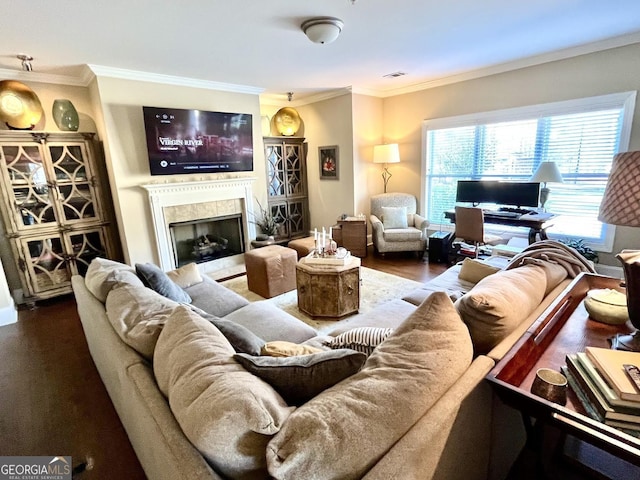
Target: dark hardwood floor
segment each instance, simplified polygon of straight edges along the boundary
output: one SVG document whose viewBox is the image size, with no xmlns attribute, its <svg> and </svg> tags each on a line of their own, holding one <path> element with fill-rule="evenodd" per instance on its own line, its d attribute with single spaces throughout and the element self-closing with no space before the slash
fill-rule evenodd
<svg viewBox="0 0 640 480">
<path fill-rule="evenodd" d="M 145 479 L 144 474 L 93 363 L 86 344 L 72 295 L 38 303 L 35 309 L 21 308 L 18 313 L 18 323 L 0 327 L 0 455 L 72 455 L 75 468 L 88 462 L 90 468 L 73 477 L 80 479 Z M 412 254 L 398 253 L 379 256 L 370 251 L 362 265 L 414 280 L 425 281 L 436 276 L 446 268 L 444 264 L 432 265 Z"/>
</svg>

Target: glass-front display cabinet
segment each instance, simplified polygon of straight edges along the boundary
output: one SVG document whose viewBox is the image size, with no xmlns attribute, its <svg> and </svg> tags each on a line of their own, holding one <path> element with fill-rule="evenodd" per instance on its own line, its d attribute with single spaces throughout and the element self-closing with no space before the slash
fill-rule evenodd
<svg viewBox="0 0 640 480">
<path fill-rule="evenodd" d="M 27 300 L 36 300 L 71 292 L 70 277 L 74 274 L 84 274 L 90 261 L 97 256 L 110 257 L 114 254 L 110 211 L 106 210 L 100 190 L 98 157 L 93 134 L 0 131 L 0 181 L 3 185 L 1 207 L 6 234 L 10 241 L 22 282 L 24 295 Z"/>
</svg>

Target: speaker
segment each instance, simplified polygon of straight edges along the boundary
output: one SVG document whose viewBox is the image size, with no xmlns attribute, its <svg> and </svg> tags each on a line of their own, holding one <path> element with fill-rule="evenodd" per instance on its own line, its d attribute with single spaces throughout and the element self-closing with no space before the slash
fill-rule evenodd
<svg viewBox="0 0 640 480">
<path fill-rule="evenodd" d="M 453 236 L 453 234 L 449 232 L 436 232 L 428 237 L 428 259 L 430 263 L 448 263 L 448 254 L 449 246 Z"/>
</svg>

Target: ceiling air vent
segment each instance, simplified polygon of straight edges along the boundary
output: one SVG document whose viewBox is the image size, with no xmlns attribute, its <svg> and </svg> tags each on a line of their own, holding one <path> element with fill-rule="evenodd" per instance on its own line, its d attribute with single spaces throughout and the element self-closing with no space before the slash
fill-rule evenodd
<svg viewBox="0 0 640 480">
<path fill-rule="evenodd" d="M 403 76 L 408 74 L 405 72 L 398 71 L 396 72 L 390 73 L 382 76 L 385 78 L 395 78 Z"/>
</svg>

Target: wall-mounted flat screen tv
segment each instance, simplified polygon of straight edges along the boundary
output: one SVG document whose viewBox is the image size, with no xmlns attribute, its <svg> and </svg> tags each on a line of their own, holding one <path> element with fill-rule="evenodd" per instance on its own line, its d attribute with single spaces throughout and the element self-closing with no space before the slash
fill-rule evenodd
<svg viewBox="0 0 640 480">
<path fill-rule="evenodd" d="M 149 107 L 143 106 L 144 123 L 151 175 L 192 174 L 253 171 L 253 149 L 252 114 L 216 112 L 182 109 Z"/>
</svg>

